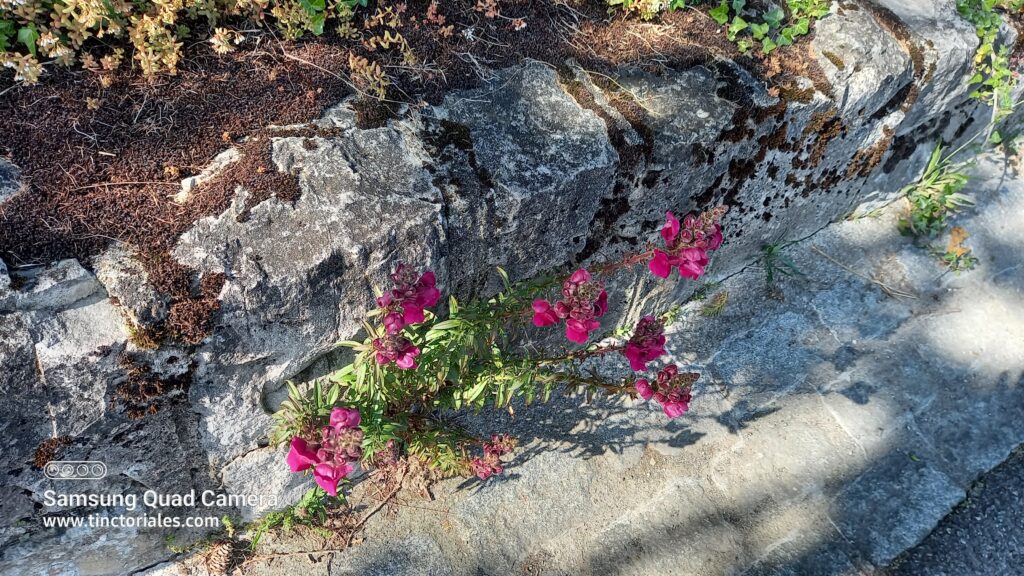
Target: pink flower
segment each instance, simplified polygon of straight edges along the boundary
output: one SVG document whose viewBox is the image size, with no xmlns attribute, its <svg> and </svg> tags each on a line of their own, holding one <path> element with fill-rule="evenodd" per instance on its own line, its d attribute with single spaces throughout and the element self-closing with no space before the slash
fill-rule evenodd
<svg viewBox="0 0 1024 576">
<path fill-rule="evenodd" d="M 391 312 L 386 314 L 383 320 L 383 324 L 387 333 L 387 334 L 394 335 L 399 333 L 405 326 L 403 315 L 397 312 Z"/>
<path fill-rule="evenodd" d="M 719 222 L 727 210 L 724 205 L 700 214 L 688 214 L 681 224 L 671 211 L 666 213 L 666 222 L 661 231 L 661 235 L 665 243 L 665 250 L 656 249 L 649 265 L 651 272 L 660 278 L 668 278 L 674 267 L 678 269 L 682 277 L 695 280 L 702 276 L 709 261 L 708 252 L 715 250 L 722 244 L 723 239 Z"/>
<path fill-rule="evenodd" d="M 312 466 L 316 465 L 319 461 L 315 450 L 311 448 L 305 440 L 297 436 L 292 439 L 289 452 L 286 458 L 286 461 L 292 471 L 297 472 L 308 469 Z"/>
<path fill-rule="evenodd" d="M 376 353 L 376 360 L 378 364 L 383 365 L 394 363 L 401 369 L 414 369 L 418 366 L 414 359 L 419 356 L 420 350 L 407 339 L 401 336 L 387 334 L 382 337 L 374 339 L 372 344 Z"/>
<path fill-rule="evenodd" d="M 337 486 L 341 479 L 347 476 L 355 469 L 355 465 L 362 457 L 363 432 L 358 428 L 360 421 L 360 414 L 357 409 L 337 407 L 332 410 L 329 420 L 329 426 L 322 427 L 319 443 L 312 443 L 301 437 L 293 437 L 286 460 L 292 472 L 299 472 L 312 468 L 315 482 L 332 496 L 337 496 Z"/>
<path fill-rule="evenodd" d="M 635 382 L 634 386 L 641 397 L 645 400 L 649 400 L 654 396 L 654 392 L 648 380 L 644 379 L 640 379 Z"/>
<path fill-rule="evenodd" d="M 337 496 L 337 486 L 340 481 L 354 470 L 354 465 L 348 461 L 339 465 L 335 465 L 328 463 L 320 463 L 314 469 L 313 475 L 315 482 L 329 494 L 332 496 Z"/>
<path fill-rule="evenodd" d="M 600 322 L 596 319 L 606 314 L 608 307 L 608 296 L 601 283 L 593 279 L 587 270 L 579 269 L 563 282 L 562 293 L 564 298 L 553 305 L 549 301 L 538 299 L 533 302 L 532 307 L 534 313 L 533 324 L 540 327 L 556 324 L 560 319 L 566 321 L 566 338 L 573 342 L 583 344 L 588 341 L 590 333 L 600 329 Z"/>
<path fill-rule="evenodd" d="M 670 418 L 676 418 L 686 413 L 688 409 L 688 402 L 683 402 L 668 401 L 662 404 L 664 413 Z"/>
<path fill-rule="evenodd" d="M 418 367 L 415 358 L 420 354 L 420 350 L 417 347 L 410 345 L 401 351 L 394 363 L 401 369 L 414 369 Z"/>
<path fill-rule="evenodd" d="M 378 307 L 385 310 L 384 325 L 388 334 L 398 334 L 405 326 L 418 324 L 424 321 L 424 309 L 436 305 L 442 295 L 436 287 L 436 276 L 430 270 L 417 277 L 416 271 L 412 268 L 400 263 L 390 277 L 395 287 L 377 299 Z"/>
<path fill-rule="evenodd" d="M 646 370 L 646 363 L 656 359 L 665 353 L 664 345 L 666 341 L 663 324 L 653 316 L 648 315 L 643 317 L 638 323 L 633 335 L 627 343 L 623 353 L 629 361 L 631 369 L 635 371 L 641 371 Z"/>
<path fill-rule="evenodd" d="M 570 318 L 566 320 L 566 337 L 571 341 L 580 344 L 585 344 L 589 339 L 589 333 L 600 328 L 600 323 L 595 320 L 582 320 L 575 318 Z"/>
<path fill-rule="evenodd" d="M 534 312 L 533 319 L 533 324 L 539 327 L 543 327 L 555 324 L 560 320 L 555 311 L 547 300 L 537 299 L 532 304 L 532 308 Z"/>
<path fill-rule="evenodd" d="M 350 428 L 358 428 L 361 418 L 358 410 L 354 408 L 348 408 L 336 407 L 331 411 L 329 422 L 331 427 L 339 430 Z"/>
<path fill-rule="evenodd" d="M 485 480 L 494 474 L 500 474 L 504 469 L 499 465 L 495 466 L 486 462 L 481 458 L 477 457 L 470 461 L 470 467 L 473 474 L 477 476 L 480 480 Z M 497 468 L 497 472 L 495 472 L 495 468 Z"/>
<path fill-rule="evenodd" d="M 483 445 L 484 456 L 472 458 L 469 462 L 469 466 L 472 473 L 482 480 L 485 480 L 494 475 L 498 475 L 502 474 L 504 469 L 499 457 L 511 452 L 515 445 L 515 441 L 507 434 L 505 435 L 494 435 L 490 442 L 485 442 Z"/>
<path fill-rule="evenodd" d="M 646 379 L 637 380 L 635 386 L 640 395 L 646 400 L 652 399 L 661 404 L 664 413 L 670 418 L 677 418 L 687 412 L 692 398 L 692 385 L 699 378 L 699 374 L 690 372 L 681 374 L 675 364 L 669 364 L 659 371 L 653 385 Z"/>
</svg>

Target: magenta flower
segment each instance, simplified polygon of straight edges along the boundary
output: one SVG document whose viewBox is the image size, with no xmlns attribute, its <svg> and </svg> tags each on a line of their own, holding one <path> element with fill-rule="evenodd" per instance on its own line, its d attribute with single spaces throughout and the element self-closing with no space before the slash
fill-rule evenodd
<svg viewBox="0 0 1024 576">
<path fill-rule="evenodd" d="M 415 369 L 417 365 L 415 358 L 420 355 L 420 350 L 407 339 L 401 336 L 386 333 L 383 337 L 374 339 L 372 344 L 376 353 L 376 360 L 378 364 L 383 365 L 394 363 L 401 369 Z"/>
<path fill-rule="evenodd" d="M 390 277 L 395 287 L 377 299 L 378 306 L 385 311 L 383 323 L 388 334 L 393 335 L 397 334 L 406 326 L 424 322 L 424 309 L 436 305 L 442 295 L 436 287 L 436 277 L 433 272 L 428 271 L 417 277 L 416 270 L 401 263 Z"/>
<path fill-rule="evenodd" d="M 292 439 L 289 452 L 286 458 L 287 463 L 293 472 L 303 471 L 318 463 L 316 452 L 304 439 L 297 436 Z"/>
<path fill-rule="evenodd" d="M 500 458 L 511 451 L 514 448 L 515 442 L 511 437 L 507 435 L 494 435 L 490 442 L 485 442 L 483 445 L 484 456 L 472 458 L 469 462 L 470 471 L 481 480 L 485 480 L 494 475 L 498 475 L 502 474 L 504 469 L 502 464 Z"/>
<path fill-rule="evenodd" d="M 645 371 L 647 363 L 656 359 L 665 353 L 664 345 L 666 341 L 663 323 L 654 317 L 649 315 L 640 319 L 632 336 L 625 346 L 623 353 L 629 361 L 631 369 L 635 371 Z"/>
<path fill-rule="evenodd" d="M 645 400 L 650 400 L 654 396 L 654 392 L 648 380 L 644 379 L 638 379 L 634 385 L 639 395 Z"/>
<path fill-rule="evenodd" d="M 337 484 L 355 469 L 355 465 L 362 457 L 363 432 L 359 429 L 360 415 L 357 409 L 336 407 L 332 410 L 329 421 L 331 425 L 322 427 L 319 443 L 310 442 L 299 436 L 293 437 L 286 461 L 293 472 L 305 471 L 312 467 L 314 479 L 319 486 L 332 496 L 337 496 Z"/>
<path fill-rule="evenodd" d="M 545 300 L 537 299 L 532 304 L 532 308 L 534 312 L 533 319 L 533 324 L 539 327 L 543 327 L 555 324 L 559 321 L 559 317 L 550 303 Z"/>
<path fill-rule="evenodd" d="M 601 283 L 593 279 L 588 270 L 580 269 L 573 273 L 563 284 L 563 299 L 553 305 L 546 300 L 538 299 L 532 303 L 534 325 L 541 327 L 555 324 L 560 320 L 566 320 L 566 338 L 576 343 L 583 344 L 588 341 L 590 332 L 600 329 L 600 322 L 596 319 L 606 314 L 608 307 L 608 296 Z"/>
<path fill-rule="evenodd" d="M 668 400 L 662 404 L 664 413 L 670 418 L 676 418 L 686 413 L 689 407 L 689 394 L 687 394 L 685 400 L 680 401 L 676 400 Z"/>
<path fill-rule="evenodd" d="M 486 480 L 493 475 L 500 475 L 503 471 L 503 466 L 500 464 L 488 462 L 485 458 L 476 457 L 470 461 L 470 467 L 473 474 L 477 476 L 481 480 Z"/>
<path fill-rule="evenodd" d="M 682 277 L 695 280 L 702 276 L 709 261 L 708 252 L 715 250 L 721 245 L 723 238 L 719 221 L 728 209 L 724 205 L 695 216 L 692 212 L 684 218 L 682 225 L 672 212 L 666 212 L 666 222 L 661 231 L 661 235 L 665 243 L 665 250 L 656 249 L 649 265 L 651 272 L 660 278 L 668 278 L 674 268 L 678 269 Z"/>
<path fill-rule="evenodd" d="M 346 408 L 336 407 L 331 412 L 329 421 L 330 425 L 338 431 L 349 428 L 355 428 L 359 426 L 361 418 L 358 410 L 354 408 Z"/>
<path fill-rule="evenodd" d="M 655 382 L 651 383 L 645 379 L 636 380 L 635 386 L 639 394 L 646 400 L 653 399 L 661 405 L 664 412 L 669 418 L 676 418 L 686 413 L 689 408 L 689 404 L 692 399 L 692 385 L 699 378 L 699 374 L 690 372 L 681 374 L 675 364 L 669 364 L 659 371 Z"/>
<path fill-rule="evenodd" d="M 337 496 L 337 486 L 340 481 L 354 470 L 354 465 L 348 461 L 340 465 L 336 465 L 327 463 L 320 463 L 314 469 L 313 475 L 315 482 L 329 494 L 332 496 Z"/>
</svg>

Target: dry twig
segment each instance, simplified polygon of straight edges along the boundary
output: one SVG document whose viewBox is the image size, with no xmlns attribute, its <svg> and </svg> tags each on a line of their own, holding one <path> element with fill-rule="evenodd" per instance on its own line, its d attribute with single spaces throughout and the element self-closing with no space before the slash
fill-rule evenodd
<svg viewBox="0 0 1024 576">
<path fill-rule="evenodd" d="M 915 294 L 900 290 L 887 285 L 874 276 L 870 276 L 855 270 L 830 256 L 816 246 L 812 246 L 811 250 L 840 268 L 877 286 L 885 293 L 889 296 L 898 299 L 908 298 L 915 299 L 919 297 Z"/>
</svg>

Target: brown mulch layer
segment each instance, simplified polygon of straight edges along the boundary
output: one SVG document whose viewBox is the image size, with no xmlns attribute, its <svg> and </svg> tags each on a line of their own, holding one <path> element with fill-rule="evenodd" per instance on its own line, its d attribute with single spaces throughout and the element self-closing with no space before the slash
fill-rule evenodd
<svg viewBox="0 0 1024 576">
<path fill-rule="evenodd" d="M 294 177 L 276 173 L 262 142 L 266 125 L 308 122 L 354 89 L 347 79 L 350 52 L 381 64 L 391 80 L 387 99 L 402 102 L 439 101 L 448 90 L 478 85 L 490 71 L 530 57 L 559 65 L 571 56 L 587 69 L 602 73 L 620 64 L 639 64 L 654 72 L 730 58 L 781 85 L 796 74 L 822 78 L 801 46 L 789 48 L 766 62 L 740 56 L 721 30 L 702 10 L 685 10 L 666 14 L 657 23 L 609 13 L 603 0 L 550 1 L 500 0 L 496 18 L 475 9 L 477 0 L 445 0 L 438 5 L 445 22 L 427 21 L 428 0 L 411 0 L 398 15 L 398 27 L 370 20 L 375 12 L 374 2 L 356 16 L 363 23 L 362 40 L 341 39 L 333 30 L 321 37 L 297 42 L 280 42 L 272 32 L 251 34 L 242 49 L 225 56 L 214 55 L 205 43 L 189 47 L 177 74 L 148 79 L 127 67 L 110 77 L 112 84 L 104 88 L 99 73 L 51 68 L 39 85 L 13 88 L 0 97 L 0 153 L 20 167 L 29 189 L 0 207 L 0 256 L 13 268 L 73 257 L 85 264 L 112 242 L 123 242 L 137 248 L 154 286 L 171 298 L 170 318 L 151 336 L 195 343 L 207 333 L 221 278 L 205 279 L 178 264 L 169 254 L 179 236 L 202 217 L 224 211 L 239 183 L 256 191 L 256 198 L 294 199 L 298 193 Z M 181 178 L 199 173 L 218 152 L 242 141 L 243 160 L 213 181 L 197 188 L 183 205 L 172 200 Z M 364 41 L 388 31 L 402 33 L 417 62 L 403 63 L 399 47 L 370 49 Z M 386 106 L 370 102 L 360 108 L 363 123 L 379 122 L 391 112 Z M 0 73 L 0 93 L 11 87 L 10 72 Z"/>
</svg>

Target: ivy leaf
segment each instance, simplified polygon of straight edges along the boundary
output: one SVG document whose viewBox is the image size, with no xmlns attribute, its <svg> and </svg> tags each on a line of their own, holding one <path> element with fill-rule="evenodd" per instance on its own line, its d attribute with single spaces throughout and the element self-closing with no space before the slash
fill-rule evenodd
<svg viewBox="0 0 1024 576">
<path fill-rule="evenodd" d="M 757 40 L 761 40 L 766 37 L 766 36 L 769 31 L 769 24 L 765 23 L 759 24 L 751 24 L 750 28 L 754 39 Z"/>
<path fill-rule="evenodd" d="M 725 25 L 729 20 L 729 6 L 726 0 L 722 0 L 719 6 L 709 11 L 709 15 L 720 25 Z"/>
<path fill-rule="evenodd" d="M 765 37 L 762 42 L 762 51 L 765 55 L 769 54 L 779 46 L 769 37 Z"/>
<path fill-rule="evenodd" d="M 746 4 L 746 0 L 732 0 L 732 8 L 737 14 L 741 13 Z"/>
<path fill-rule="evenodd" d="M 314 35 L 319 36 L 323 34 L 325 22 L 325 15 L 322 11 L 310 16 L 310 30 Z M 324 0 L 318 0 L 322 3 Z"/>
<path fill-rule="evenodd" d="M 785 13 L 780 8 L 776 7 L 763 14 L 764 21 L 773 28 L 778 28 L 785 17 Z"/>
<path fill-rule="evenodd" d="M 734 40 L 738 33 L 748 28 L 748 23 L 744 19 L 737 15 L 733 19 L 728 31 L 727 35 L 730 40 Z"/>
<path fill-rule="evenodd" d="M 0 51 L 8 51 L 8 40 L 15 32 L 15 27 L 13 22 L 0 20 Z"/>
<path fill-rule="evenodd" d="M 31 54 L 36 57 L 37 53 L 37 49 L 36 45 L 39 38 L 39 35 L 33 23 L 18 30 L 17 37 L 18 42 L 26 46 Z"/>
<path fill-rule="evenodd" d="M 326 7 L 326 0 L 299 0 L 300 4 L 308 15 L 312 16 L 318 12 L 323 12 Z M 322 29 L 322 22 L 321 27 Z"/>
<path fill-rule="evenodd" d="M 752 44 L 750 40 L 746 39 L 742 39 L 737 42 L 737 48 L 741 54 L 746 54 L 752 48 Z"/>
<path fill-rule="evenodd" d="M 799 35 L 806 35 L 809 31 L 810 20 L 807 18 L 800 18 L 792 27 L 794 36 Z"/>
</svg>

